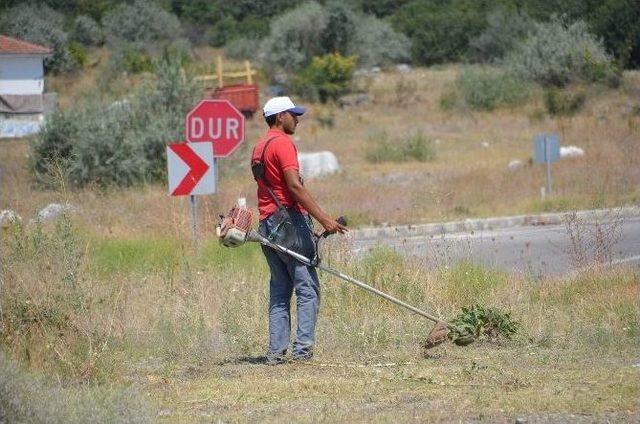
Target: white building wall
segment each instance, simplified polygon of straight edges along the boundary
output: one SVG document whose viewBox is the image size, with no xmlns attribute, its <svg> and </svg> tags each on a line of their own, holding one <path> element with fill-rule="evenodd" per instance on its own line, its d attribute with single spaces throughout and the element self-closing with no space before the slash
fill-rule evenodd
<svg viewBox="0 0 640 424">
<path fill-rule="evenodd" d="M 0 55 L 0 95 L 4 94 L 23 95 L 42 94 L 44 89 L 44 79 L 43 56 Z"/>
</svg>

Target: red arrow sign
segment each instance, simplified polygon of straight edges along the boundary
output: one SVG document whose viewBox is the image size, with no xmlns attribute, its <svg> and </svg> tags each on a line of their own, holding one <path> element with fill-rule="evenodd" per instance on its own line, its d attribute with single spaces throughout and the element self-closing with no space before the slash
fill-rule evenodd
<svg viewBox="0 0 640 424">
<path fill-rule="evenodd" d="M 189 195 L 200 180 L 205 175 L 209 169 L 209 165 L 200 158 L 191 148 L 188 144 L 172 144 L 168 146 L 190 169 L 171 194 L 175 196 L 182 195 Z"/>
</svg>

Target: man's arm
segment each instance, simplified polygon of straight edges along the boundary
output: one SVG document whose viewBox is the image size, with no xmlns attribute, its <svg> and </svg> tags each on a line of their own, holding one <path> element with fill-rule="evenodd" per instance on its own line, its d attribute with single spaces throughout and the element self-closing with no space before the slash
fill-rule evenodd
<svg viewBox="0 0 640 424">
<path fill-rule="evenodd" d="M 348 230 L 346 226 L 342 225 L 322 210 L 306 188 L 301 183 L 298 171 L 293 169 L 284 171 L 285 182 L 294 199 L 304 207 L 309 213 L 313 217 L 330 233 L 338 232 L 343 233 Z"/>
</svg>

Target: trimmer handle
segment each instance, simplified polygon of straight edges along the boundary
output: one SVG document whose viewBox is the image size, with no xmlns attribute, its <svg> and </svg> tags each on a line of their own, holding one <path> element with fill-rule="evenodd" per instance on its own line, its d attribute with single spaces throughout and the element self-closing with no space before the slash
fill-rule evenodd
<svg viewBox="0 0 640 424">
<path fill-rule="evenodd" d="M 348 226 L 346 218 L 347 217 L 341 216 L 336 219 L 336 220 L 338 223 L 344 226 Z M 320 238 L 325 238 L 329 236 L 331 234 L 327 231 L 324 231 L 320 236 Z"/>
</svg>

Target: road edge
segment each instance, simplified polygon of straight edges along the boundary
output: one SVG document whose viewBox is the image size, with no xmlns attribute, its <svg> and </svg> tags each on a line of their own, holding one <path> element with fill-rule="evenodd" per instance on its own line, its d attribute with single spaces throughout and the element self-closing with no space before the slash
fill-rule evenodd
<svg viewBox="0 0 640 424">
<path fill-rule="evenodd" d="M 386 226 L 355 229 L 350 230 L 350 238 L 357 240 L 370 240 L 389 237 L 411 237 L 428 236 L 468 232 L 485 231 L 511 227 L 526 226 L 560 225 L 569 217 L 574 214 L 580 220 L 590 220 L 633 217 L 640 216 L 640 206 L 627 206 L 625 207 L 591 210 L 569 211 L 565 212 L 484 218 L 473 218 L 457 221 L 411 225 Z"/>
</svg>

